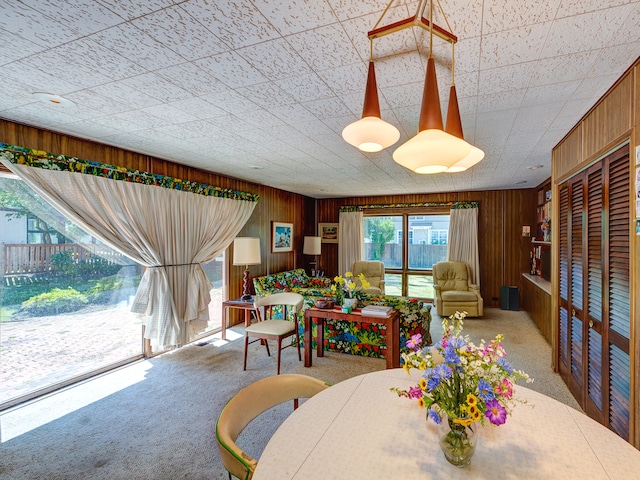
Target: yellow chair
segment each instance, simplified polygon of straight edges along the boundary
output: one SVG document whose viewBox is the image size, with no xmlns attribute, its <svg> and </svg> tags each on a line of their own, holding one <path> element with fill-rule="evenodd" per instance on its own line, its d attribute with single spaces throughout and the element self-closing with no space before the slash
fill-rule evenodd
<svg viewBox="0 0 640 480">
<path fill-rule="evenodd" d="M 463 312 L 467 312 L 469 317 L 479 317 L 483 316 L 483 300 L 480 294 L 479 286 L 470 282 L 470 274 L 468 265 L 464 262 L 452 261 L 434 263 L 432 268 L 436 309 L 439 316 L 443 317 L 453 315 L 456 311 Z"/>
<path fill-rule="evenodd" d="M 297 293 L 289 292 L 284 292 L 257 298 L 254 302 L 258 320 L 259 321 L 245 328 L 244 363 L 243 370 L 246 370 L 248 345 L 258 340 L 265 344 L 268 356 L 270 353 L 267 340 L 276 340 L 278 349 L 277 354 L 277 374 L 280 374 L 281 354 L 282 349 L 293 345 L 287 345 L 282 348 L 282 340 L 295 335 L 299 361 L 301 361 L 300 340 L 297 319 L 298 313 L 302 307 L 304 300 L 303 296 Z M 270 318 L 274 306 L 282 306 L 282 319 L 274 319 Z M 294 321 L 287 320 L 287 314 L 290 309 L 293 309 L 293 313 Z M 261 310 L 264 309 L 264 315 L 265 319 L 263 321 Z M 250 342 L 249 338 L 255 338 L 256 340 Z"/>
<path fill-rule="evenodd" d="M 377 295 L 385 295 L 385 267 L 383 262 L 379 261 L 357 261 L 353 263 L 351 272 L 353 273 L 354 281 L 359 285 L 359 281 L 358 277 L 360 273 L 364 274 L 365 279 L 370 283 L 370 288 L 362 290 L 366 293 Z"/>
<path fill-rule="evenodd" d="M 258 461 L 242 450 L 236 443 L 237 438 L 247 425 L 259 415 L 275 406 L 290 400 L 294 400 L 294 410 L 298 407 L 298 398 L 309 398 L 329 387 L 327 383 L 309 376 L 296 374 L 283 374 L 264 378 L 244 388 L 229 400 L 221 412 L 216 423 L 215 431 L 222 462 L 229 474 L 229 480 L 232 474 L 239 479 L 250 480 L 257 465 Z"/>
</svg>

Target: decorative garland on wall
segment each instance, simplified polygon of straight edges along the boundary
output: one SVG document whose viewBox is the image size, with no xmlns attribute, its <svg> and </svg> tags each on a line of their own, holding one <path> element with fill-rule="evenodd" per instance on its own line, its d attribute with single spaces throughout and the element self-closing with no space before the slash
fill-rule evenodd
<svg viewBox="0 0 640 480">
<path fill-rule="evenodd" d="M 452 209 L 465 209 L 478 208 L 478 201 L 471 201 L 469 202 L 433 202 L 411 203 L 398 203 L 373 205 L 351 206 L 341 206 L 339 210 L 341 212 L 356 212 L 371 209 L 387 209 L 394 208 L 392 209 L 405 208 L 425 208 L 423 207 L 437 208 L 448 207 Z"/>
<path fill-rule="evenodd" d="M 63 155 L 58 155 L 42 151 L 7 144 L 0 142 L 0 159 L 4 159 L 14 164 L 51 170 L 64 171 L 79 173 L 128 182 L 155 186 L 208 196 L 256 202 L 258 201 L 260 195 L 210 185 L 137 170 L 128 169 L 124 167 L 115 166 Z"/>
</svg>

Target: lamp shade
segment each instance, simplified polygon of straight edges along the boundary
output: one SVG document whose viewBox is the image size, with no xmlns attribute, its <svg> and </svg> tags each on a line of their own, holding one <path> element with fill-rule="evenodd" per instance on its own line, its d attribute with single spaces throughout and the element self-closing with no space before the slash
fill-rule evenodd
<svg viewBox="0 0 640 480">
<path fill-rule="evenodd" d="M 397 128 L 381 119 L 376 79 L 375 74 L 374 63 L 370 60 L 362 115 L 361 119 L 346 126 L 342 132 L 343 139 L 350 144 L 365 152 L 371 153 L 380 151 L 396 143 L 401 136 Z"/>
<path fill-rule="evenodd" d="M 451 85 L 450 90 L 446 128 L 446 132 L 461 139 L 464 139 L 455 85 Z M 445 172 L 452 173 L 456 173 L 464 171 L 481 161 L 484 157 L 484 152 L 480 149 L 470 144 L 471 149 L 468 155 L 449 167 Z"/>
<path fill-rule="evenodd" d="M 303 250 L 303 254 L 308 255 L 321 255 L 321 237 L 311 236 L 305 236 L 304 239 Z"/>
<path fill-rule="evenodd" d="M 236 237 L 234 240 L 233 265 L 256 265 L 261 263 L 260 244 L 260 238 L 254 237 Z"/>
<path fill-rule="evenodd" d="M 456 163 L 468 156 L 472 146 L 462 139 L 448 133 L 443 130 L 442 116 L 440 106 L 434 58 L 430 56 L 427 65 L 419 125 L 419 133 L 396 149 L 393 154 L 394 161 L 403 166 L 417 173 L 424 174 L 433 174 L 445 172 Z"/>
<path fill-rule="evenodd" d="M 472 146 L 463 140 L 438 129 L 429 129 L 422 131 L 394 151 L 393 158 L 395 162 L 417 173 L 426 174 L 442 173 L 455 164 L 469 155 Z"/>
<path fill-rule="evenodd" d="M 464 171 L 478 163 L 483 159 L 485 155 L 483 151 L 475 146 L 471 145 L 471 151 L 466 157 L 461 160 L 457 162 L 447 169 L 447 173 L 456 173 Z"/>
</svg>

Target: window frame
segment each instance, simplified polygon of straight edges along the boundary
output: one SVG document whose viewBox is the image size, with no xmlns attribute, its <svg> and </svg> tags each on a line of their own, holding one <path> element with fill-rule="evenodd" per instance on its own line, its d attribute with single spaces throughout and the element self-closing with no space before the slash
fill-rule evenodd
<svg viewBox="0 0 640 480">
<path fill-rule="evenodd" d="M 409 268 L 409 235 L 404 232 L 409 232 L 409 216 L 424 216 L 445 215 L 450 217 L 450 207 L 418 207 L 416 208 L 388 209 L 372 210 L 374 211 L 364 213 L 364 218 L 379 217 L 401 217 L 402 230 L 395 237 L 402 237 L 401 247 L 402 251 L 401 258 L 402 267 L 398 268 L 385 266 L 385 275 L 401 275 L 401 296 L 408 296 L 409 281 L 409 277 L 414 276 L 433 276 L 432 268 L 427 269 Z M 434 298 L 422 297 L 417 297 L 426 300 L 432 301 Z"/>
</svg>

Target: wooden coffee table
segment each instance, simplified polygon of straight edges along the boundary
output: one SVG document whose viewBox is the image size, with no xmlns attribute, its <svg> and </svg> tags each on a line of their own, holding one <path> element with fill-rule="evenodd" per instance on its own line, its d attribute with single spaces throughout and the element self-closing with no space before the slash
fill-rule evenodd
<svg viewBox="0 0 640 480">
<path fill-rule="evenodd" d="M 312 319 L 316 317 L 318 326 L 317 332 L 317 357 L 324 357 L 324 326 L 325 320 L 340 320 L 344 321 L 382 324 L 386 324 L 386 368 L 388 369 L 400 367 L 400 333 L 399 329 L 400 317 L 400 313 L 394 309 L 386 317 L 370 315 L 363 315 L 360 310 L 356 310 L 351 313 L 343 313 L 340 308 L 328 309 L 320 309 L 313 307 L 305 311 L 304 349 L 305 353 L 304 367 L 312 367 Z"/>
</svg>

